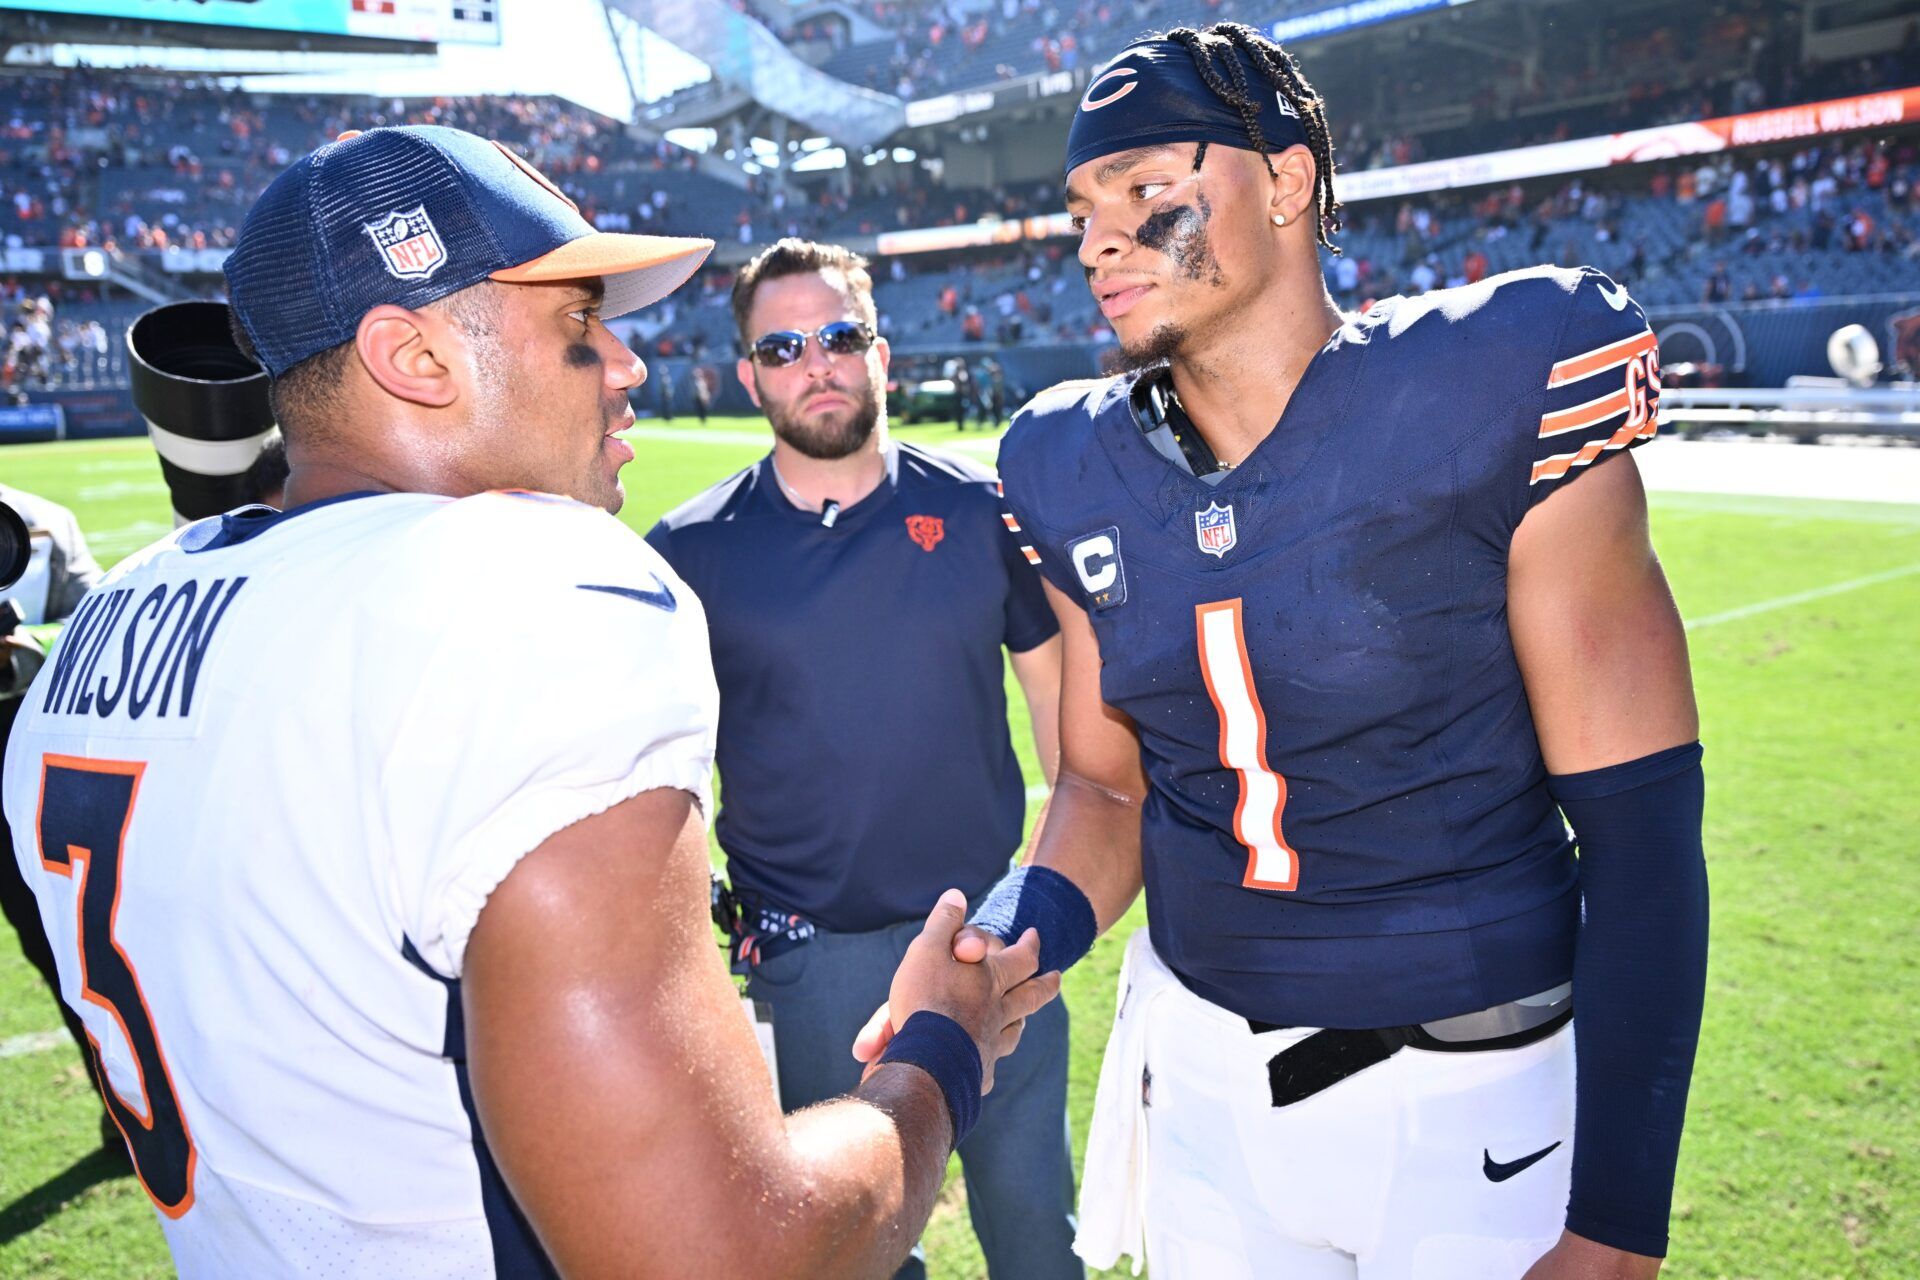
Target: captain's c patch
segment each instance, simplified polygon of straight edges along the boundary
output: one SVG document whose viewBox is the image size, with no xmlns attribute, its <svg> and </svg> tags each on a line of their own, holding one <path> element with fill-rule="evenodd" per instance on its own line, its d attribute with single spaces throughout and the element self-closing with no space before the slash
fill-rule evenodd
<svg viewBox="0 0 1920 1280">
<path fill-rule="evenodd" d="M 1088 606 L 1096 610 L 1109 609 L 1125 602 L 1127 594 L 1124 566 L 1118 545 L 1120 533 L 1116 525 L 1070 541 L 1067 545 L 1068 556 L 1079 582 L 1087 594 Z"/>
</svg>

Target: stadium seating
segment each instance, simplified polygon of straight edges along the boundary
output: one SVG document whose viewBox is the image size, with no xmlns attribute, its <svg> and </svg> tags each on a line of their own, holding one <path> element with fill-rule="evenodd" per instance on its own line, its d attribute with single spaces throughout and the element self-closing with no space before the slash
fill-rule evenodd
<svg viewBox="0 0 1920 1280">
<path fill-rule="evenodd" d="M 0 77 L 0 244 L 11 247 L 112 244 L 132 251 L 228 246 L 257 191 L 292 157 L 347 128 L 403 121 L 453 123 L 512 140 L 604 226 L 763 244 L 788 233 L 829 240 L 1058 210 L 1058 182 L 1042 180 L 989 189 L 943 185 L 896 166 L 844 193 L 834 186 L 741 189 L 695 169 L 690 152 L 639 140 L 611 121 L 558 99 L 379 101 L 365 98 L 251 95 L 159 74 L 87 72 Z M 1647 306 L 1920 291 L 1920 139 L 1910 131 L 1882 143 L 1867 134 L 1700 162 L 1676 161 L 1529 183 L 1520 188 L 1373 201 L 1348 209 L 1342 259 L 1327 259 L 1328 284 L 1343 306 L 1546 261 L 1593 263 L 1622 279 Z M 1063 239 L 877 260 L 877 299 L 896 347 L 938 349 L 1000 343 L 1083 343 L 1108 336 Z M 635 341 L 651 351 L 730 359 L 734 346 L 725 269 L 714 268 L 690 291 L 639 320 Z M 27 281 L 29 292 L 50 294 L 61 323 L 101 319 L 117 346 L 127 304 L 97 304 L 81 293 Z M 1900 76 L 1885 61 L 1837 66 L 1796 81 L 1797 90 L 1816 96 Z M 1394 144 L 1363 120 L 1355 156 Z M 1638 105 L 1656 117 L 1674 103 L 1646 97 Z M 1161 12 L 1144 4 L 1105 21 Z"/>
</svg>

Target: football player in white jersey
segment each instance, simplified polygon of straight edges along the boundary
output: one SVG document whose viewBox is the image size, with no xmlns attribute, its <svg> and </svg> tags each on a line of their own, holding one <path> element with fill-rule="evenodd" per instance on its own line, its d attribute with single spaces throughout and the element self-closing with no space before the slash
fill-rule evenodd
<svg viewBox="0 0 1920 1280">
<path fill-rule="evenodd" d="M 547 181 L 496 144 L 446 128 L 400 128 L 350 135 L 293 165 L 254 206 L 227 269 L 238 338 L 268 369 L 292 467 L 284 513 L 255 507 L 189 525 L 120 565 L 89 595 L 28 695 L 6 763 L 5 811 L 58 962 L 63 997 L 85 1022 L 93 1071 L 184 1276 L 887 1274 L 919 1235 L 950 1154 L 1028 1015 L 1058 991 L 1058 975 L 1036 978 L 1032 935 L 990 971 L 951 960 L 965 904 L 950 892 L 893 983 L 893 1007 L 917 1012 L 856 1095 L 784 1118 L 707 926 L 706 820 L 716 699 L 701 605 L 645 542 L 617 521 L 627 399 L 645 370 L 601 322 L 664 297 L 696 269 L 710 242 L 597 234 Z M 554 659 L 506 678 L 500 655 L 517 647 Z"/>
</svg>

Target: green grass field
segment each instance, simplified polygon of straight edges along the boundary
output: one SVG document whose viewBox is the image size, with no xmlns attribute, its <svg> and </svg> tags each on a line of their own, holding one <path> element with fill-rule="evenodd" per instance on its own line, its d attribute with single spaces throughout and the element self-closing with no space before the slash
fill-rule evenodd
<svg viewBox="0 0 1920 1280">
<path fill-rule="evenodd" d="M 1920 980 L 1915 924 L 1920 868 L 1911 848 L 1920 808 L 1920 507 L 1656 495 L 1655 536 L 1689 627 L 1709 758 L 1708 850 L 1714 892 L 1711 990 L 1676 1198 L 1673 1253 L 1665 1274 L 1680 1277 L 1920 1277 L 1920 1034 L 1909 1007 Z M 162 1238 L 139 1187 L 96 1154 L 98 1103 L 63 1035 L 49 995 L 7 939 L 0 955 L 0 1277 L 137 1277 L 169 1274 Z M 137 440 L 13 447 L 0 452 L 0 477 L 72 506 L 106 564 L 143 545 L 167 528 L 166 495 L 149 445 Z M 665 508 L 759 456 L 764 427 L 738 418 L 702 428 L 642 426 L 623 517 L 643 531 Z M 1074 1044 L 1070 1102 L 1076 1142 L 1084 1141 L 1123 937 L 1141 918 L 1136 913 L 1067 978 Z M 930 1271 L 941 1280 L 985 1275 L 952 1179 L 929 1233 Z M 908 428 L 902 436 L 936 444 L 986 444 L 943 428 Z M 1035 780 L 1024 709 L 1014 695 L 1014 737 Z"/>
</svg>

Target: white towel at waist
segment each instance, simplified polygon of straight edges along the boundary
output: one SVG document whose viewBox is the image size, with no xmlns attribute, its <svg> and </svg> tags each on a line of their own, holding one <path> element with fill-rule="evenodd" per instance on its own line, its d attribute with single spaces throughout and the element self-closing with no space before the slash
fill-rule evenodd
<svg viewBox="0 0 1920 1280">
<path fill-rule="evenodd" d="M 1143 1091 L 1148 1013 L 1158 997 L 1180 984 L 1151 946 L 1147 928 L 1139 928 L 1128 943 L 1119 978 L 1116 1014 L 1103 1060 L 1089 1134 L 1080 1195 L 1075 1251 L 1090 1266 L 1104 1270 L 1116 1266 L 1121 1254 L 1132 1255 L 1132 1274 L 1139 1276 L 1145 1260 L 1144 1219 L 1146 1202 L 1147 1132 Z"/>
</svg>

